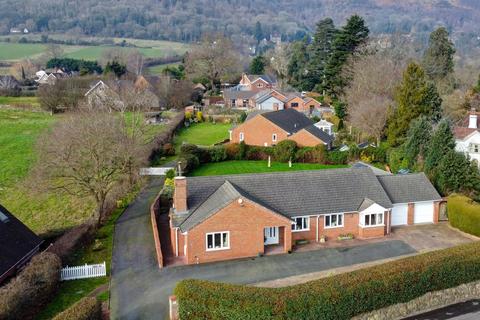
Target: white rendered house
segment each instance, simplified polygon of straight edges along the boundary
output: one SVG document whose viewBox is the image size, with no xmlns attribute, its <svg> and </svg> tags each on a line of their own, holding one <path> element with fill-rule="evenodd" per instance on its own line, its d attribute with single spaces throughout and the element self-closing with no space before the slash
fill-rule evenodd
<svg viewBox="0 0 480 320">
<path fill-rule="evenodd" d="M 454 131 L 456 140 L 456 151 L 462 152 L 468 155 L 472 161 L 477 161 L 480 167 L 480 112 L 478 112 L 474 109 L 472 109 L 469 114 L 467 119 L 463 123 L 463 125 L 455 127 Z"/>
</svg>

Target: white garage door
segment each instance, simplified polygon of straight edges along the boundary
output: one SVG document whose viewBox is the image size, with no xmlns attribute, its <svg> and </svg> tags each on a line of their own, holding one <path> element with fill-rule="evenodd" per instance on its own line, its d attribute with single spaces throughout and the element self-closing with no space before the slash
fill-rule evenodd
<svg viewBox="0 0 480 320">
<path fill-rule="evenodd" d="M 392 211 L 392 220 L 391 224 L 392 226 L 405 225 L 407 224 L 408 214 L 408 205 L 406 204 L 397 204 L 399 205 L 394 205 Z"/>
<path fill-rule="evenodd" d="M 414 222 L 415 224 L 420 223 L 433 223 L 433 219 L 434 207 L 433 202 L 424 202 L 420 203 L 415 203 L 414 212 Z"/>
</svg>

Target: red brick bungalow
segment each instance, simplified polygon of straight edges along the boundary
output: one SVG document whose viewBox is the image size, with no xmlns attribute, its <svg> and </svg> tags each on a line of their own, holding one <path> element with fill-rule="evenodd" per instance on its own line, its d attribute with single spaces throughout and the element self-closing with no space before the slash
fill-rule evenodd
<svg viewBox="0 0 480 320">
<path fill-rule="evenodd" d="M 335 137 L 328 134 L 315 126 L 312 121 L 303 114 L 292 109 L 286 109 L 284 110 L 265 112 L 259 111 L 250 113 L 245 122 L 233 128 L 230 132 L 230 141 L 233 143 L 239 143 L 243 141 L 248 145 L 267 146 L 272 146 L 283 140 L 287 139 L 295 141 L 299 147 L 307 146 L 311 147 L 321 144 L 326 145 L 329 149 Z"/>
<path fill-rule="evenodd" d="M 290 252 L 296 240 L 318 241 L 323 237 L 330 239 L 349 233 L 358 238 L 384 237 L 394 225 L 438 222 L 440 196 L 424 174 L 376 176 L 370 168 L 348 168 L 341 169 L 277 173 L 198 177 L 176 177 L 174 198 L 170 222 L 172 252 L 187 264 L 192 264 L 257 256 L 273 248 L 285 253 Z M 402 209 L 406 203 L 407 211 Z"/>
</svg>

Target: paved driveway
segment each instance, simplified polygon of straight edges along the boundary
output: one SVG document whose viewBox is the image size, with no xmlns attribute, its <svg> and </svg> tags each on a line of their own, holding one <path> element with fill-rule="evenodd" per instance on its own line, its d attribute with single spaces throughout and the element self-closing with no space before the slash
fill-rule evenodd
<svg viewBox="0 0 480 320">
<path fill-rule="evenodd" d="M 301 274 L 324 270 L 407 254 L 414 253 L 414 249 L 402 241 L 398 240 L 380 242 L 347 248 L 335 248 L 306 252 L 298 252 L 287 255 L 277 255 L 258 258 L 190 266 L 172 267 L 159 270 L 152 259 L 154 255 L 153 241 L 144 235 L 151 233 L 149 224 L 138 214 L 136 218 L 130 219 L 129 216 L 134 214 L 130 209 L 120 223 L 121 227 L 116 229 L 116 238 L 114 252 L 114 264 L 112 276 L 111 305 L 111 319 L 166 319 L 168 314 L 168 296 L 171 295 L 177 282 L 187 278 L 194 278 L 219 281 L 242 284 L 248 284 Z M 128 232 L 128 239 L 120 232 Z M 118 239 L 124 239 L 129 241 L 125 244 Z M 139 207 L 133 205 L 132 209 Z"/>
</svg>

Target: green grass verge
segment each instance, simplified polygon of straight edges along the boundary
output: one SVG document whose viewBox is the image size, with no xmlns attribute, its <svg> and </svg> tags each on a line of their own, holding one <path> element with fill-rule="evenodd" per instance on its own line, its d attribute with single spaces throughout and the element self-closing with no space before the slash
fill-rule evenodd
<svg viewBox="0 0 480 320">
<path fill-rule="evenodd" d="M 20 105 L 26 105 L 39 106 L 38 98 L 34 96 L 32 97 L 10 97 L 0 96 L 0 105 L 9 105 L 13 106 Z"/>
<path fill-rule="evenodd" d="M 201 166 L 193 171 L 190 175 L 195 176 L 223 175 L 230 174 L 255 173 L 282 172 L 288 171 L 311 170 L 342 168 L 349 167 L 346 165 L 330 165 L 306 163 L 293 163 L 291 169 L 288 165 L 288 163 L 272 162 L 270 168 L 267 161 L 260 161 L 244 160 L 242 161 L 227 161 L 215 163 L 209 163 L 201 165 Z"/>
<path fill-rule="evenodd" d="M 178 66 L 180 63 L 176 62 L 178 63 L 172 63 L 157 65 L 150 67 L 147 68 L 149 74 L 156 75 L 162 74 L 163 70 L 168 67 Z"/>
<path fill-rule="evenodd" d="M 455 194 L 448 197 L 447 205 L 449 222 L 452 226 L 461 230 L 464 232 L 477 236 L 480 236 L 480 203 L 474 201 L 468 197 L 461 195 Z"/>
<path fill-rule="evenodd" d="M 229 137 L 229 129 L 231 128 L 231 124 L 203 122 L 204 123 L 196 123 L 187 128 L 182 128 L 173 140 L 177 150 L 183 142 L 184 143 L 194 144 L 202 146 L 210 146 L 216 143 L 223 141 Z"/>
<path fill-rule="evenodd" d="M 122 202 L 122 207 L 116 209 L 109 218 L 108 222 L 97 231 L 94 242 L 90 245 L 79 250 L 74 255 L 74 265 L 92 264 L 106 262 L 107 270 L 107 275 L 111 275 L 111 263 L 113 244 L 114 226 L 116 221 L 126 208 L 128 203 L 134 200 L 140 189 L 137 188 L 127 196 Z M 88 295 L 98 287 L 109 284 L 109 276 L 96 278 L 67 281 L 61 283 L 58 293 L 54 298 L 40 314 L 37 319 L 50 319 L 84 297 Z M 109 297 L 108 287 L 105 291 L 99 292 L 98 297 L 101 301 L 106 301 Z"/>
</svg>

